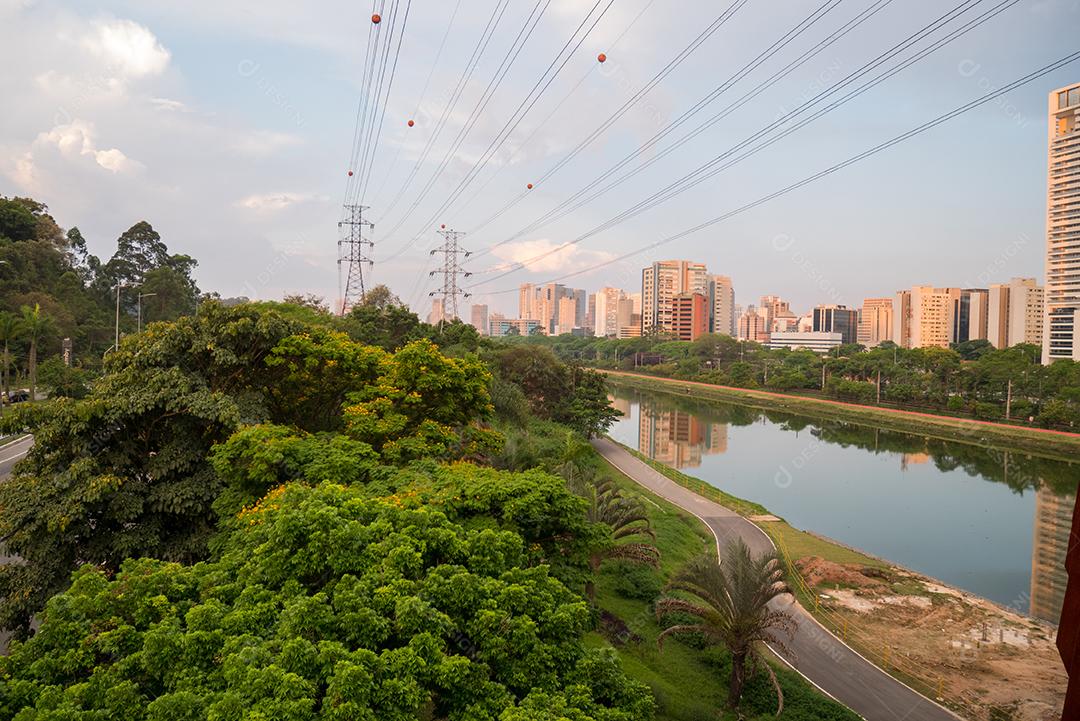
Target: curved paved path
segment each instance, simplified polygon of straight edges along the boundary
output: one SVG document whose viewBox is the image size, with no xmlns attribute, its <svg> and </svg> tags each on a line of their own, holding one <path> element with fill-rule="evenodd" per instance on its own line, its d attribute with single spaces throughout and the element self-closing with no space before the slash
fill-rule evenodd
<svg viewBox="0 0 1080 721">
<path fill-rule="evenodd" d="M 959 717 L 903 684 L 858 654 L 823 627 L 789 595 L 774 600 L 773 605 L 790 613 L 797 623 L 796 637 L 789 645 L 796 657 L 785 661 L 821 690 L 849 707 L 869 721 L 956 721 Z M 607 461 L 640 485 L 700 518 L 712 531 L 719 545 L 734 537 L 741 537 L 756 554 L 773 550 L 772 541 L 762 530 L 734 512 L 679 485 L 637 458 L 608 438 L 593 440 L 593 445 Z"/>
</svg>

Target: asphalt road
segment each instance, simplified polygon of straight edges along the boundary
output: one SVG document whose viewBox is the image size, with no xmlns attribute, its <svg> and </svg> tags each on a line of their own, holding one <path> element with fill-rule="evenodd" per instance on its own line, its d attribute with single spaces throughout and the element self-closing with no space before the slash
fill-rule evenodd
<svg viewBox="0 0 1080 721">
<path fill-rule="evenodd" d="M 0 480 L 5 479 L 10 473 L 14 465 L 25 456 L 33 444 L 33 438 L 27 435 L 0 446 Z M 0 629 L 0 653 L 6 653 L 11 634 L 7 631 Z M 0 565 L 8 564 L 14 559 L 0 546 Z"/>
<path fill-rule="evenodd" d="M 787 611 L 797 623 L 795 638 L 788 645 L 795 656 L 783 659 L 817 687 L 870 721 L 956 721 L 959 717 L 900 682 L 858 654 L 823 627 L 788 594 L 773 601 L 773 606 Z M 774 549 L 771 539 L 752 523 L 732 511 L 677 484 L 643 462 L 609 439 L 593 440 L 594 447 L 613 465 L 634 481 L 656 494 L 699 517 L 713 532 L 719 546 L 736 537 L 741 537 L 756 554 Z"/>
</svg>

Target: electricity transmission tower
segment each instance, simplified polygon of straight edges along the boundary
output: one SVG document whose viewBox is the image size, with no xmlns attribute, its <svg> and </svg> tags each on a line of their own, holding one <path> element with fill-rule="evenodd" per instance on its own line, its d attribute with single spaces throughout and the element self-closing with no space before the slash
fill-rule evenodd
<svg viewBox="0 0 1080 721">
<path fill-rule="evenodd" d="M 459 248 L 459 239 L 466 233 L 443 229 L 437 232 L 445 240 L 442 246 L 431 251 L 430 255 L 443 254 L 443 264 L 441 269 L 429 272 L 429 276 L 442 275 L 442 287 L 428 294 L 432 297 L 439 295 L 443 298 L 443 318 L 452 319 L 460 317 L 458 310 L 458 297 L 467 298 L 471 295 L 460 287 L 458 281 L 459 276 L 467 278 L 472 274 L 463 270 L 460 258 L 468 258 L 472 253 Z"/>
<path fill-rule="evenodd" d="M 363 302 L 366 292 L 363 271 L 363 265 L 373 266 L 373 260 L 370 256 L 373 252 L 374 243 L 371 237 L 375 226 L 363 218 L 363 212 L 369 209 L 366 205 L 346 204 L 343 219 L 339 224 L 339 260 L 339 286 L 341 294 L 341 315 L 345 315 L 352 306 Z"/>
</svg>

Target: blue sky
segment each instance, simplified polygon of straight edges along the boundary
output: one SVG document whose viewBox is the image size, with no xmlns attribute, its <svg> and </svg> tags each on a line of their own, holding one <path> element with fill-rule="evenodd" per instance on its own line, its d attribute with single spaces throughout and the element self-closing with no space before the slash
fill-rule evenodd
<svg viewBox="0 0 1080 721">
<path fill-rule="evenodd" d="M 336 243 L 371 11 L 371 3 L 124 0 L 94 3 L 0 0 L 0 92 L 8 100 L 0 117 L 0 195 L 30 195 L 46 202 L 62 226 L 78 225 L 95 251 L 107 256 L 121 231 L 145 218 L 160 231 L 172 251 L 197 256 L 201 286 L 224 294 L 274 299 L 295 291 L 337 297 Z M 1016 275 L 1043 276 L 1047 91 L 1080 80 L 1078 62 L 1005 97 L 824 180 L 662 248 L 575 278 L 572 285 L 593 289 L 612 283 L 635 291 L 640 267 L 654 258 L 685 256 L 733 278 L 740 304 L 770 293 L 783 295 L 801 312 L 820 302 L 857 303 L 914 284 L 983 285 Z M 1078 0 L 1024 0 L 867 93 L 681 196 L 513 275 L 474 287 L 474 299 L 513 314 L 518 282 L 545 280 L 633 250 L 744 204 L 937 116 L 1077 49 Z M 553 0 L 487 107 L 414 213 L 404 215 L 447 152 L 535 2 L 511 0 L 494 39 L 414 182 L 387 213 L 430 135 L 497 0 L 463 0 L 438 66 L 432 64 L 456 3 L 414 0 L 366 198 L 376 225 L 374 282 L 385 282 L 423 313 L 427 308 L 429 250 L 436 244 L 435 228 L 425 225 L 508 119 L 593 4 L 582 0 Z M 727 6 L 698 0 L 617 0 L 502 148 L 437 222 L 468 232 L 539 178 L 646 83 Z M 954 5 L 920 0 L 894 0 L 874 17 L 752 101 L 638 176 L 581 209 L 474 259 L 471 270 L 532 257 L 605 221 L 832 85 Z M 498 219 L 462 241 L 475 252 L 506 240 L 631 152 L 823 3 L 750 1 L 591 146 Z M 709 106 L 714 113 L 866 8 L 873 0 L 843 0 L 813 27 Z M 983 0 L 965 18 L 996 4 Z M 405 126 L 419 105 L 416 128 Z"/>
</svg>

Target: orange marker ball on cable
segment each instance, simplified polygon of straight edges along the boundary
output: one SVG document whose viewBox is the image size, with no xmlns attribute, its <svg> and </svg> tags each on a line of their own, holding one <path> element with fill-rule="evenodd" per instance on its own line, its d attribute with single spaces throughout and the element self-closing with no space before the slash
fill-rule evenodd
<svg viewBox="0 0 1080 721">
<path fill-rule="evenodd" d="M 600 53 L 597 58 L 597 60 L 601 63 L 607 62 L 606 61 L 607 57 L 605 53 Z"/>
<path fill-rule="evenodd" d="M 379 24 L 381 21 L 381 16 L 377 13 L 372 15 L 371 19 L 372 19 L 373 24 Z"/>
<path fill-rule="evenodd" d="M 414 127 L 415 124 L 413 120 L 411 118 L 407 123 L 408 127 Z"/>
<path fill-rule="evenodd" d="M 531 183 L 527 184 L 527 189 L 531 190 L 535 186 Z"/>
</svg>

